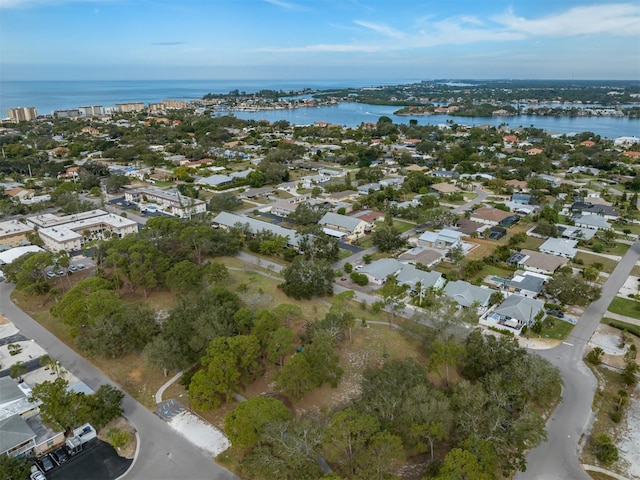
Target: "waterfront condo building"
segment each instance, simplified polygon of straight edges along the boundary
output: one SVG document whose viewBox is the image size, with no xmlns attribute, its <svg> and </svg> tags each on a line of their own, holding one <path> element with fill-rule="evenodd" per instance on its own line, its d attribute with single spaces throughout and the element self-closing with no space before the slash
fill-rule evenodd
<svg viewBox="0 0 640 480">
<path fill-rule="evenodd" d="M 131 102 L 127 103 L 115 103 L 116 111 L 121 113 L 136 112 L 142 111 L 144 108 L 144 103 L 140 102 Z"/>
<path fill-rule="evenodd" d="M 84 106 L 78 107 L 78 111 L 80 116 L 87 117 L 100 116 L 104 115 L 104 110 L 103 106 L 99 105 L 95 105 L 93 106 Z"/>
<path fill-rule="evenodd" d="M 18 123 L 24 121 L 31 121 L 37 119 L 38 114 L 36 107 L 20 107 L 16 108 L 11 108 L 7 109 L 7 114 L 11 122 Z"/>
</svg>

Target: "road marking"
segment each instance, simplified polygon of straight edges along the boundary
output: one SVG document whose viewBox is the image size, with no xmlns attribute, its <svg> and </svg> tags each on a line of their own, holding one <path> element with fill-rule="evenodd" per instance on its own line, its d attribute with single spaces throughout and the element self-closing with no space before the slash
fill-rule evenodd
<svg viewBox="0 0 640 480">
<path fill-rule="evenodd" d="M 565 345 L 567 345 L 573 347 L 574 345 L 570 343 L 562 341 L 564 342 L 561 342 Z"/>
</svg>

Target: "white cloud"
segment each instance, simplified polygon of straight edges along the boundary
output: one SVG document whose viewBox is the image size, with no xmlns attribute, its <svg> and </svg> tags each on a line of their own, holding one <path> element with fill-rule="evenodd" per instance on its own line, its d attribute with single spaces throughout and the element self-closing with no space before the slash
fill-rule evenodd
<svg viewBox="0 0 640 480">
<path fill-rule="evenodd" d="M 108 3 L 122 0 L 0 0 L 0 9 L 22 8 L 26 8 L 40 6 L 53 6 L 68 3 Z M 99 9 L 98 11 L 94 11 L 94 13 L 99 13 Z"/>
<path fill-rule="evenodd" d="M 457 16 L 437 21 L 431 16 L 419 17 L 414 20 L 415 27 L 409 31 L 402 31 L 383 23 L 359 20 L 353 22 L 356 26 L 379 35 L 379 39 L 367 42 L 355 40 L 351 43 L 325 44 L 314 44 L 290 47 L 264 47 L 257 50 L 263 52 L 284 53 L 307 52 L 340 52 L 363 53 L 410 50 L 448 45 L 461 45 L 488 42 L 506 42 L 545 37 L 564 37 L 584 35 L 619 35 L 640 36 L 640 4 L 624 3 L 608 4 L 576 7 L 557 13 L 538 18 L 527 18 L 517 15 L 510 9 L 503 14 L 484 19 L 473 16 Z M 271 2 L 279 2 L 282 0 L 265 0 Z"/>
<path fill-rule="evenodd" d="M 292 3 L 281 0 L 266 0 L 264 1 L 275 6 L 288 10 L 305 10 L 305 8 L 297 4 Z"/>
<path fill-rule="evenodd" d="M 562 37 L 593 34 L 630 35 L 638 36 L 640 32 L 640 4 L 620 3 L 616 4 L 585 6 L 575 7 L 560 13 L 536 19 L 528 19 L 518 16 L 510 9 L 505 14 L 494 17 L 493 20 L 510 30 L 519 32 L 534 36 L 547 36 Z"/>
<path fill-rule="evenodd" d="M 400 39 L 405 38 L 404 32 L 398 30 L 383 24 L 369 22 L 357 20 L 353 22 L 356 23 L 355 24 L 378 33 L 380 33 L 388 37 L 393 38 Z"/>
</svg>

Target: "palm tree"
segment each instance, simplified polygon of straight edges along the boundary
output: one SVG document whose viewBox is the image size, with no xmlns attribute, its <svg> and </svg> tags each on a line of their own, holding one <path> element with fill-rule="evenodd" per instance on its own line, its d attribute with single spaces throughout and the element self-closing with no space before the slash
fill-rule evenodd
<svg viewBox="0 0 640 480">
<path fill-rule="evenodd" d="M 10 374 L 11 378 L 17 378 L 19 383 L 23 383 L 22 375 L 28 372 L 25 364 L 21 361 L 18 361 L 12 366 L 10 370 Z"/>
</svg>

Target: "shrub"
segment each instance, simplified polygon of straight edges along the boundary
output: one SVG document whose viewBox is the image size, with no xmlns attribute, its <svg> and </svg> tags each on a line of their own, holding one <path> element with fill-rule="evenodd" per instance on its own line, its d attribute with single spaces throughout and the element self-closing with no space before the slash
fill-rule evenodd
<svg viewBox="0 0 640 480">
<path fill-rule="evenodd" d="M 126 445 L 130 441 L 131 437 L 131 433 L 117 428 L 113 428 L 107 432 L 106 436 L 109 442 L 114 448 L 118 449 Z"/>
<path fill-rule="evenodd" d="M 350 276 L 351 280 L 355 283 L 360 286 L 365 286 L 369 283 L 368 278 L 365 274 L 363 274 L 356 272 L 352 272 Z"/>
<path fill-rule="evenodd" d="M 601 364 L 604 351 L 601 347 L 595 347 L 587 354 L 586 359 L 588 362 L 594 365 L 598 365 Z"/>
<path fill-rule="evenodd" d="M 613 443 L 613 441 L 609 435 L 605 433 L 601 433 L 592 440 L 592 450 L 598 461 L 606 465 L 608 465 L 617 461 L 619 457 L 618 450 Z"/>
<path fill-rule="evenodd" d="M 620 410 L 615 410 L 615 411 L 611 413 L 610 417 L 613 422 L 616 423 L 620 423 L 620 422 L 622 419 L 622 413 L 624 413 Z"/>
<path fill-rule="evenodd" d="M 344 265 L 344 271 L 348 274 L 352 273 L 353 269 L 353 265 L 351 263 L 347 262 Z"/>
</svg>

